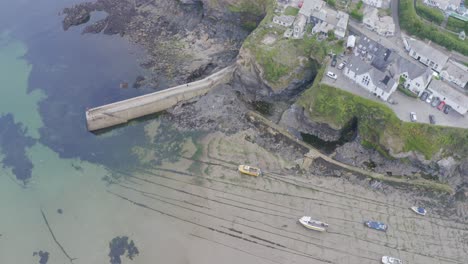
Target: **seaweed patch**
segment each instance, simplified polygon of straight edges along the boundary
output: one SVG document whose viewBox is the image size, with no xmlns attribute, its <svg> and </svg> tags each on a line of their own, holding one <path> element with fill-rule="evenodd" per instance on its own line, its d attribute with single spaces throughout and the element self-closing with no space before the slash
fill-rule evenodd
<svg viewBox="0 0 468 264">
<path fill-rule="evenodd" d="M 129 243 L 129 240 L 127 236 L 123 236 L 121 237 L 116 237 L 109 243 L 110 251 L 109 255 L 111 264 L 121 264 L 122 262 L 121 257 L 125 255 L 126 252 L 126 257 L 132 260 L 135 256 L 139 254 L 139 252 L 132 239 Z"/>
<path fill-rule="evenodd" d="M 37 263 L 42 264 L 47 264 L 47 263 L 49 259 L 49 253 L 45 251 L 39 250 L 41 251 L 35 252 L 33 252 L 33 256 L 38 256 L 39 258 L 39 262 Z"/>
<path fill-rule="evenodd" d="M 12 114 L 8 114 L 0 116 L 0 149 L 4 156 L 2 160 L 3 168 L 10 167 L 17 180 L 21 181 L 25 186 L 32 175 L 33 164 L 26 154 L 26 149 L 35 144 L 35 139 L 26 136 L 27 129 L 20 123 L 15 123 L 14 118 Z"/>
</svg>

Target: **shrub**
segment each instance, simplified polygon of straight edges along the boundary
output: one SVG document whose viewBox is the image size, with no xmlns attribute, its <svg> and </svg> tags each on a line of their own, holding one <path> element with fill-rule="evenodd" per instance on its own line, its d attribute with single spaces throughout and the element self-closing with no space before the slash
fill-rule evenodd
<svg viewBox="0 0 468 264">
<path fill-rule="evenodd" d="M 361 22 L 362 22 L 363 18 L 363 13 L 356 9 L 353 9 L 350 14 L 352 18 L 353 18 Z"/>
<path fill-rule="evenodd" d="M 400 27 L 404 29 L 409 33 L 418 37 L 422 39 L 428 39 L 440 45 L 445 47 L 450 50 L 454 50 L 459 52 L 464 55 L 468 55 L 468 42 L 458 39 L 458 36 L 447 32 L 441 31 L 436 27 L 432 25 L 427 24 L 418 17 L 414 9 L 413 0 L 400 0 L 399 11 Z"/>
<path fill-rule="evenodd" d="M 416 6 L 416 11 L 418 15 L 419 15 L 430 22 L 433 22 L 439 25 L 443 22 L 444 18 L 443 14 L 440 10 L 423 5 L 419 0 Z"/>
</svg>

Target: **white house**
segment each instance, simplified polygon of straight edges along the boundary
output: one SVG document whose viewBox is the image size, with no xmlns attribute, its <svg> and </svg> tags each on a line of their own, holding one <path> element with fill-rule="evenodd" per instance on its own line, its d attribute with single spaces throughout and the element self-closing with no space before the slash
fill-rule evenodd
<svg viewBox="0 0 468 264">
<path fill-rule="evenodd" d="M 364 4 L 378 8 L 381 8 L 382 6 L 382 2 L 384 1 L 380 0 L 363 0 L 363 2 Z"/>
<path fill-rule="evenodd" d="M 434 79 L 432 80 L 427 89 L 428 90 L 438 97 L 448 105 L 452 107 L 452 109 L 461 114 L 464 115 L 468 112 L 468 96 L 463 93 L 452 87 L 447 83 L 443 81 Z"/>
<path fill-rule="evenodd" d="M 415 59 L 419 61 L 425 65 L 428 66 L 437 72 L 440 72 L 447 62 L 449 57 L 440 51 L 428 45 L 421 41 L 409 38 L 411 39 L 407 39 L 409 46 L 409 55 Z"/>
<path fill-rule="evenodd" d="M 289 27 L 292 26 L 293 22 L 294 22 L 295 18 L 294 16 L 282 15 L 280 16 L 276 16 L 273 18 L 273 22 L 280 25 L 285 27 Z"/>
<path fill-rule="evenodd" d="M 378 14 L 378 10 L 375 8 L 369 8 L 371 9 L 366 9 L 363 20 L 363 23 L 369 30 L 374 31 L 378 34 L 382 36 L 393 36 L 395 33 L 395 25 L 392 17 L 388 16 L 386 16 L 380 17 Z"/>
<path fill-rule="evenodd" d="M 293 37 L 297 39 L 302 38 L 305 32 L 304 32 L 307 19 L 304 15 L 300 14 L 299 13 L 294 23 L 293 36 Z"/>
<path fill-rule="evenodd" d="M 468 67 L 465 66 L 450 59 L 440 73 L 440 77 L 444 80 L 453 83 L 462 88 L 468 89 Z"/>
<path fill-rule="evenodd" d="M 404 80 L 403 86 L 407 89 L 419 96 L 426 88 L 432 80 L 433 71 L 430 69 L 421 65 L 411 62 L 401 57 L 393 63 L 388 71 L 393 75 L 399 78 L 403 76 Z"/>
<path fill-rule="evenodd" d="M 372 93 L 384 101 L 387 101 L 389 97 L 397 88 L 398 84 L 392 77 L 385 73 L 375 68 L 370 64 L 365 62 L 360 56 L 352 56 L 349 62 L 346 66 L 344 70 L 344 74 L 360 86 L 365 89 Z"/>
</svg>

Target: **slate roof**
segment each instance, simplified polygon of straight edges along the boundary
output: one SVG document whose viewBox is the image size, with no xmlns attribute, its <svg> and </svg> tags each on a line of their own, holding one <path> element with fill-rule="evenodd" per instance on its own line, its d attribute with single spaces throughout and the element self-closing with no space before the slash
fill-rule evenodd
<svg viewBox="0 0 468 264">
<path fill-rule="evenodd" d="M 388 74 L 372 66 L 372 65 L 360 58 L 360 56 L 352 56 L 349 62 L 347 67 L 349 68 L 358 75 L 361 75 L 365 73 L 369 74 L 373 84 L 384 91 L 389 92 L 394 85 L 396 81 Z"/>
<path fill-rule="evenodd" d="M 456 103 L 460 106 L 464 107 L 468 106 L 468 96 L 459 91 L 443 81 L 434 79 L 435 80 L 432 80 L 428 87 L 428 89 L 435 91 L 448 98 Z"/>
<path fill-rule="evenodd" d="M 468 67 L 464 66 L 452 61 L 453 60 L 449 60 L 442 70 L 443 71 L 447 71 L 448 74 L 454 78 L 458 79 L 464 83 L 468 82 Z"/>
<path fill-rule="evenodd" d="M 449 57 L 440 51 L 436 49 L 421 41 L 413 39 L 408 39 L 409 46 L 415 51 L 425 57 L 428 58 L 433 61 L 440 66 L 446 65 L 445 64 Z"/>
</svg>

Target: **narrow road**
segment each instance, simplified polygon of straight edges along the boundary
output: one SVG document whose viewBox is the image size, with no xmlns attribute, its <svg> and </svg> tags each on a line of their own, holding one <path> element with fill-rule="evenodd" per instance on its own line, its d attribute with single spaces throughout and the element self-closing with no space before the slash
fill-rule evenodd
<svg viewBox="0 0 468 264">
<path fill-rule="evenodd" d="M 392 15 L 395 25 L 395 36 L 399 38 L 401 37 L 401 32 L 399 22 L 399 0 L 394 0 L 390 2 L 392 3 L 391 4 Z"/>
</svg>

